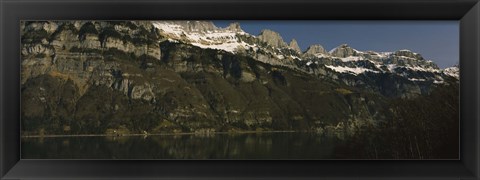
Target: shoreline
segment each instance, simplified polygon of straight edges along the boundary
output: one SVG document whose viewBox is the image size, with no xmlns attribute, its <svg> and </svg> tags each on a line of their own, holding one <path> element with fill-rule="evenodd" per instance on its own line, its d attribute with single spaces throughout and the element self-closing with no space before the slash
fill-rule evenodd
<svg viewBox="0 0 480 180">
<path fill-rule="evenodd" d="M 222 132 L 200 133 L 191 132 L 175 133 L 164 133 L 142 134 L 122 134 L 118 135 L 112 134 L 89 134 L 67 135 L 22 135 L 21 138 L 45 138 L 66 137 L 116 137 L 147 136 L 158 136 L 179 135 L 206 135 L 227 134 L 244 134 L 265 133 L 285 133 L 304 132 L 302 131 L 293 131 L 295 130 L 282 131 L 278 130 L 280 131 L 249 131 L 227 132 Z"/>
</svg>

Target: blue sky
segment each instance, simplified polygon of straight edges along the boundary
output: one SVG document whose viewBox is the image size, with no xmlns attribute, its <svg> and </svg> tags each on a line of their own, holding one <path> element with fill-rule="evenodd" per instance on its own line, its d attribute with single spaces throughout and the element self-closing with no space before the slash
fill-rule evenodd
<svg viewBox="0 0 480 180">
<path fill-rule="evenodd" d="M 255 20 L 243 21 L 233 21 L 223 20 L 221 21 L 213 21 L 217 27 L 225 27 L 234 22 L 239 22 L 243 30 L 253 35 L 257 35 L 264 29 L 270 29 L 280 33 L 284 40 L 289 43 L 292 38 L 296 39 L 300 47 L 304 51 L 310 44 L 321 44 L 327 51 L 345 43 L 358 50 L 364 51 L 368 50 L 379 51 L 394 51 L 402 49 L 408 49 L 421 54 L 427 59 L 432 60 L 442 68 L 451 66 L 459 62 L 459 21 L 282 21 L 278 20 L 272 21 Z"/>
</svg>

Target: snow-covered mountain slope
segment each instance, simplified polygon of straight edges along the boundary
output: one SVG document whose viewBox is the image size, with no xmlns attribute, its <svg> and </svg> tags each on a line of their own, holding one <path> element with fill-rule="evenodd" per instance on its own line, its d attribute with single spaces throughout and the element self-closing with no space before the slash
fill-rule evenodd
<svg viewBox="0 0 480 180">
<path fill-rule="evenodd" d="M 217 28 L 214 24 L 210 22 L 200 21 L 159 21 L 152 24 L 157 28 L 172 41 L 183 41 L 202 48 L 206 48 L 222 50 L 233 53 L 235 53 L 241 49 L 250 48 L 250 47 L 255 48 L 256 44 L 248 44 L 242 41 L 240 41 L 237 35 L 243 35 L 248 34 L 239 28 L 238 24 L 233 24 L 226 28 Z"/>
<path fill-rule="evenodd" d="M 317 66 L 321 64 L 330 69 L 337 72 L 342 73 L 356 75 L 365 75 L 365 73 L 389 73 L 397 75 L 413 82 L 429 82 L 438 84 L 444 82 L 444 76 L 450 76 L 455 77 L 455 73 L 444 73 L 433 61 L 425 60 L 420 54 L 412 52 L 408 50 L 401 50 L 393 52 L 378 52 L 368 51 L 364 52 L 356 50 L 345 45 L 342 45 L 332 50 L 329 54 L 316 54 L 316 56 L 309 56 L 304 60 L 306 61 L 305 66 L 310 67 L 313 63 Z"/>
<path fill-rule="evenodd" d="M 299 59 L 300 54 L 296 51 L 294 46 L 292 47 L 288 46 L 281 38 L 279 34 L 270 30 L 265 30 L 257 36 L 249 34 L 243 31 L 238 23 L 233 23 L 225 28 L 216 27 L 212 22 L 200 21 L 157 21 L 152 23 L 159 31 L 163 35 L 167 37 L 169 41 L 186 43 L 195 46 L 206 49 L 212 49 L 221 50 L 232 53 L 241 53 L 246 54 L 262 62 L 274 65 L 285 66 L 292 68 L 296 68 L 293 59 Z"/>
<path fill-rule="evenodd" d="M 458 65 L 454 65 L 456 66 L 449 67 L 444 69 L 443 72 L 445 74 L 449 76 L 454 77 L 457 79 L 461 78 L 460 77 L 460 70 Z"/>
<path fill-rule="evenodd" d="M 343 44 L 327 52 L 321 45 L 312 45 L 304 52 L 300 51 L 296 40 L 292 40 L 289 44 L 284 41 L 280 34 L 271 30 L 264 30 L 257 36 L 249 34 L 242 30 L 238 23 L 233 23 L 227 27 L 223 28 L 216 27 L 212 22 L 204 21 L 157 21 L 152 24 L 170 41 L 187 43 L 200 48 L 222 50 L 231 53 L 242 53 L 262 62 L 274 65 L 287 67 L 301 70 L 307 72 L 312 72 L 311 68 L 321 68 L 335 72 L 354 75 L 358 76 L 367 73 L 390 73 L 398 75 L 412 81 L 428 81 L 436 83 L 442 83 L 444 76 L 459 78 L 457 69 L 448 68 L 444 70 L 441 69 L 432 61 L 424 59 L 420 54 L 405 49 L 392 52 L 361 51 L 353 48 L 347 44 Z"/>
</svg>

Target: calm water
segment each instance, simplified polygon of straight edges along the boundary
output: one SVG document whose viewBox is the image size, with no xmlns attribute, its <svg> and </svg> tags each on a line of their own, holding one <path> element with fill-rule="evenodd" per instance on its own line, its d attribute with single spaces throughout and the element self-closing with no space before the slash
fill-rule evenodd
<svg viewBox="0 0 480 180">
<path fill-rule="evenodd" d="M 107 137 L 102 136 L 94 137 L 59 137 L 37 138 L 22 138 L 22 158 L 27 159 L 322 159 L 345 158 L 341 153 L 335 151 L 335 147 L 339 141 L 337 138 L 324 136 L 318 134 L 306 133 L 252 133 L 250 134 L 226 134 L 202 135 L 161 135 L 147 136 Z"/>
</svg>

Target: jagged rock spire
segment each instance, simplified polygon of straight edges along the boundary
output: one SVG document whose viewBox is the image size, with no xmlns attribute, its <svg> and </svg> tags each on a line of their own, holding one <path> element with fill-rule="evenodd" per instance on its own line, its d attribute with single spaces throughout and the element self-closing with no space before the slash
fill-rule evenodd
<svg viewBox="0 0 480 180">
<path fill-rule="evenodd" d="M 301 50 L 296 40 L 294 39 L 292 39 L 289 44 L 289 47 L 298 52 L 299 53 L 301 53 Z"/>
<path fill-rule="evenodd" d="M 356 55 L 358 51 L 352 48 L 347 44 L 343 44 L 333 49 L 329 52 L 332 56 L 339 57 L 345 57 L 354 56 Z"/>
<path fill-rule="evenodd" d="M 262 41 L 274 47 L 280 48 L 287 47 L 287 45 L 284 41 L 280 34 L 274 31 L 267 29 L 263 30 L 262 31 L 258 37 L 260 41 Z"/>
<path fill-rule="evenodd" d="M 233 23 L 231 23 L 228 27 L 227 25 L 226 29 L 233 32 L 239 32 L 243 31 L 241 28 L 240 23 L 236 22 L 235 22 Z"/>
<path fill-rule="evenodd" d="M 326 50 L 323 48 L 324 47 L 318 44 L 313 45 L 309 46 L 305 52 L 303 53 L 306 54 L 310 55 L 319 54 L 328 54 Z"/>
</svg>

